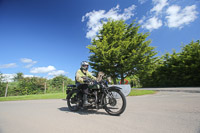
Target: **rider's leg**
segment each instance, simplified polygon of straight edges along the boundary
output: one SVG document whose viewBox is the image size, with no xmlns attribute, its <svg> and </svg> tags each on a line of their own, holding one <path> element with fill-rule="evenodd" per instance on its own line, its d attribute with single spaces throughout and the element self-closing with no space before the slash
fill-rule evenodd
<svg viewBox="0 0 200 133">
<path fill-rule="evenodd" d="M 83 89 L 84 94 L 83 95 L 83 106 L 89 106 L 91 104 L 89 104 L 87 99 L 88 91 L 88 86 L 86 85 L 84 85 L 82 89 Z"/>
</svg>

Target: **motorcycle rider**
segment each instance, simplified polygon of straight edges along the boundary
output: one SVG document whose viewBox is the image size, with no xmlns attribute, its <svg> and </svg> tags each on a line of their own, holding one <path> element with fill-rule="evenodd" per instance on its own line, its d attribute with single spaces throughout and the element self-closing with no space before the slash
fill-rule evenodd
<svg viewBox="0 0 200 133">
<path fill-rule="evenodd" d="M 80 89 L 82 89 L 84 93 L 83 96 L 83 106 L 88 106 L 90 105 L 87 100 L 88 90 L 88 85 L 84 83 L 88 80 L 84 77 L 88 77 L 92 79 L 96 80 L 96 77 L 92 76 L 92 74 L 88 71 L 89 65 L 90 64 L 86 61 L 82 61 L 81 64 L 81 68 L 78 70 L 77 70 L 75 79 L 77 88 Z"/>
</svg>

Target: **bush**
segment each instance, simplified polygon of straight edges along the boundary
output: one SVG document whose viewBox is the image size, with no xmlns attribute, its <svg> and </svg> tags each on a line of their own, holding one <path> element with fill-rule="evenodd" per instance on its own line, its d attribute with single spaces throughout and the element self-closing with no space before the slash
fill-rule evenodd
<svg viewBox="0 0 200 133">
<path fill-rule="evenodd" d="M 176 53 L 174 50 L 172 54 L 167 53 L 161 58 L 163 59 L 162 63 L 158 65 L 156 69 L 152 73 L 144 83 L 143 81 L 143 87 L 195 87 L 200 86 L 200 41 L 194 42 L 192 41 L 190 44 L 183 46 L 182 50 L 180 53 Z"/>
<path fill-rule="evenodd" d="M 43 94 L 45 91 L 45 81 L 46 83 L 46 92 L 49 93 L 62 92 L 63 90 L 63 80 L 64 82 L 64 89 L 66 89 L 67 84 L 74 84 L 74 81 L 62 75 L 58 76 L 53 78 L 54 79 L 48 80 L 44 78 L 36 77 L 28 77 L 24 78 L 23 76 L 18 76 L 18 78 L 14 77 L 15 81 L 13 82 L 9 82 L 8 89 L 8 91 L 7 96 L 15 96 L 24 95 L 39 94 Z M 1 73 L 0 74 L 0 97 L 4 96 L 5 94 L 6 83 L 3 82 L 3 77 Z M 23 73 L 20 73 L 20 75 L 23 75 Z"/>
</svg>

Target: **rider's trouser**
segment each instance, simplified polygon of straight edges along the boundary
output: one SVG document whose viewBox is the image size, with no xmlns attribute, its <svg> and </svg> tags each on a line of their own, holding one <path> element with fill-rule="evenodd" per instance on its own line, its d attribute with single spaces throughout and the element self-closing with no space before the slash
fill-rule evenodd
<svg viewBox="0 0 200 133">
<path fill-rule="evenodd" d="M 86 106 L 90 105 L 89 104 L 87 100 L 88 89 L 88 85 L 86 84 L 76 84 L 76 85 L 78 89 L 82 89 L 84 94 L 83 95 L 83 104 Z"/>
<path fill-rule="evenodd" d="M 88 85 L 86 84 L 77 84 L 77 87 L 78 89 L 82 89 L 85 94 L 88 94 Z"/>
</svg>

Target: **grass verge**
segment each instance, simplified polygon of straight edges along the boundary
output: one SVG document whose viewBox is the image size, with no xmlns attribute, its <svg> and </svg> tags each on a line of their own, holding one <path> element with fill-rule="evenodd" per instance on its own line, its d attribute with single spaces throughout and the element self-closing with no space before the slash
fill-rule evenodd
<svg viewBox="0 0 200 133">
<path fill-rule="evenodd" d="M 129 95 L 130 96 L 137 96 L 151 94 L 155 94 L 156 92 L 157 91 L 149 90 L 140 90 L 132 89 Z"/>
<path fill-rule="evenodd" d="M 48 94 L 43 94 L 31 95 L 17 96 L 1 97 L 0 96 L 0 101 L 11 101 L 26 100 L 32 100 L 47 99 L 64 99 L 66 98 L 66 94 L 64 93 L 50 93 Z M 157 91 L 147 90 L 136 90 L 132 89 L 129 95 L 130 96 L 136 96 L 150 94 L 155 94 L 156 92 Z"/>
<path fill-rule="evenodd" d="M 64 93 L 50 93 L 48 94 L 43 94 L 31 95 L 17 96 L 2 97 L 0 97 L 0 101 L 11 101 L 26 100 L 30 100 L 45 99 L 64 99 L 66 98 L 66 94 Z"/>
</svg>

